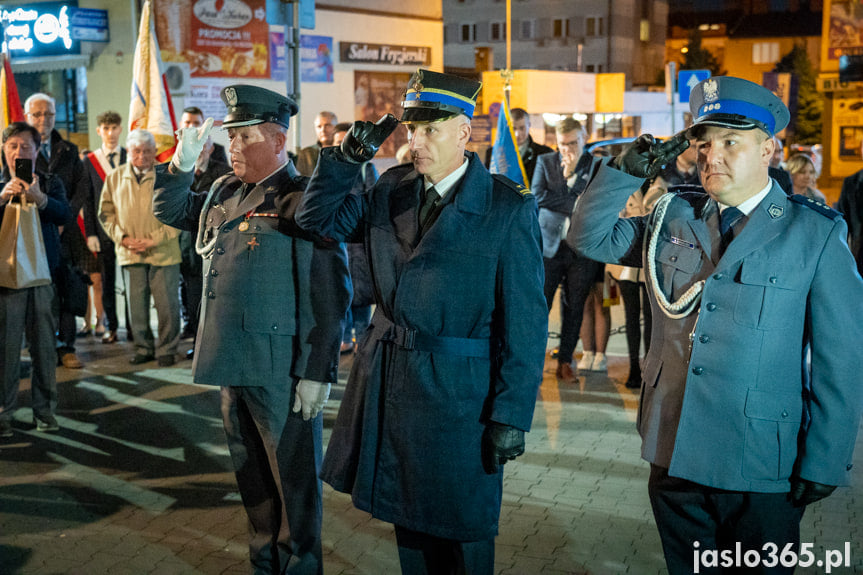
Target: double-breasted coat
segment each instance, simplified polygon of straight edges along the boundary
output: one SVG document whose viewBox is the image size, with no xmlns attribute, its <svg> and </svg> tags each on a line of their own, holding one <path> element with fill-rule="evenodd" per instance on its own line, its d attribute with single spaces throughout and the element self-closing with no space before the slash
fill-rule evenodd
<svg viewBox="0 0 863 575">
<path fill-rule="evenodd" d="M 364 240 L 369 259 L 377 309 L 359 348 L 324 462 L 322 478 L 340 491 L 351 493 L 355 505 L 380 519 L 414 530 L 445 538 L 465 541 L 490 539 L 496 535 L 501 498 L 502 472 L 490 475 L 482 469 L 481 436 L 489 420 L 529 431 L 543 368 L 547 334 L 547 310 L 543 292 L 543 271 L 534 197 L 505 178 L 491 176 L 472 152 L 465 176 L 445 196 L 436 221 L 421 234 L 417 219 L 424 179 L 409 164 L 390 169 L 363 195 L 347 194 L 359 167 L 335 159 L 330 149 L 325 149 L 296 218 L 300 226 L 337 240 Z"/>
<path fill-rule="evenodd" d="M 649 216 L 618 219 L 619 210 L 643 181 L 603 164 L 576 205 L 568 240 L 590 258 L 632 266 L 655 264 L 656 281 L 647 280 L 653 315 L 651 346 L 644 364 L 638 428 L 643 439 L 642 458 L 668 469 L 670 475 L 715 488 L 754 492 L 787 492 L 791 474 L 825 485 L 847 485 L 863 401 L 857 344 L 863 337 L 863 285 L 845 241 L 847 228 L 839 213 L 799 196 L 787 196 L 776 182 L 723 254 L 720 250 L 719 206 L 700 188 L 674 194 L 662 211 L 658 205 Z M 697 282 L 704 281 L 700 301 L 693 312 L 679 319 L 668 318 L 657 303 L 657 289 L 673 302 Z"/>
<path fill-rule="evenodd" d="M 168 164 L 157 165 L 156 191 L 153 204 L 156 217 L 166 224 L 198 234 L 206 247 L 203 272 L 204 282 L 201 312 L 193 368 L 194 381 L 202 384 L 240 386 L 291 385 L 294 378 L 336 382 L 343 320 L 350 298 L 346 256 L 343 245 L 317 245 L 296 236 L 305 234 L 293 225 L 293 213 L 308 179 L 299 176 L 290 164 L 253 188 L 241 200 L 241 181 L 232 173 L 216 181 L 208 194 L 192 194 L 193 172 L 174 174 L 168 173 Z"/>
</svg>

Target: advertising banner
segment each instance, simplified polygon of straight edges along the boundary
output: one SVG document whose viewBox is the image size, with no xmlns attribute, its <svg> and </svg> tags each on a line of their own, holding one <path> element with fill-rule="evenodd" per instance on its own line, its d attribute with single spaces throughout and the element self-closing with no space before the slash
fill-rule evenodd
<svg viewBox="0 0 863 575">
<path fill-rule="evenodd" d="M 156 29 L 164 62 L 189 62 L 191 77 L 218 77 L 269 78 L 269 26 L 266 21 L 265 0 L 155 0 Z"/>
</svg>

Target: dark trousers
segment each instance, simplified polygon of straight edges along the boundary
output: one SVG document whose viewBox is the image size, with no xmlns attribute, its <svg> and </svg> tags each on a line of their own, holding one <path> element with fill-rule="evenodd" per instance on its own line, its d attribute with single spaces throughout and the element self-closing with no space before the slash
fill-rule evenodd
<svg viewBox="0 0 863 575">
<path fill-rule="evenodd" d="M 778 574 L 793 573 L 794 567 L 783 567 L 778 560 L 775 567 L 748 568 L 709 566 L 710 555 L 704 553 L 721 550 L 734 550 L 738 542 L 744 554 L 748 550 L 759 550 L 763 562 L 768 556 L 763 550 L 766 543 L 776 544 L 775 556 L 779 557 L 787 544 L 792 543 L 795 553 L 799 552 L 800 534 L 798 529 L 805 507 L 793 507 L 788 493 L 760 493 L 729 491 L 708 487 L 668 475 L 668 470 L 652 464 L 648 488 L 651 504 L 662 543 L 669 575 L 690 574 L 696 571 L 694 564 L 697 556 L 701 558 L 698 573 L 715 573 Z"/>
<path fill-rule="evenodd" d="M 309 421 L 303 421 L 301 414 L 291 412 L 293 396 L 292 384 L 262 387 L 221 387 L 221 408 L 228 445 L 241 497 L 249 519 L 250 558 L 254 574 L 319 575 L 323 573 L 321 533 L 322 517 L 322 487 L 319 478 L 322 456 L 322 414 Z"/>
<path fill-rule="evenodd" d="M 101 249 L 98 255 L 98 260 L 100 267 L 102 278 L 102 301 L 105 318 L 105 326 L 108 330 L 117 331 L 118 325 L 116 287 L 116 256 L 113 242 L 106 240 L 100 241 Z"/>
<path fill-rule="evenodd" d="M 395 531 L 401 568 L 403 575 L 491 575 L 494 570 L 494 539 L 467 542 L 440 538 L 395 525 Z"/>
<path fill-rule="evenodd" d="M 346 314 L 345 327 L 342 339 L 343 343 L 351 343 L 355 338 L 358 343 L 370 324 L 372 306 L 355 306 L 351 305 L 348 309 Z"/>
<path fill-rule="evenodd" d="M 625 318 L 625 330 L 631 367 L 637 367 L 639 363 L 642 330 L 641 325 L 641 315 L 644 314 L 644 327 L 645 355 L 649 349 L 652 323 L 652 315 L 645 284 L 641 282 L 634 282 L 621 279 L 618 283 L 623 301 Z"/>
<path fill-rule="evenodd" d="M 194 248 L 194 233 L 186 231 L 182 231 L 179 238 L 182 258 L 180 266 L 180 297 L 182 317 L 184 324 L 184 331 L 190 331 L 196 334 L 198 328 L 203 286 L 202 268 L 203 264 L 201 256 L 197 254 Z"/>
<path fill-rule="evenodd" d="M 570 361 L 577 344 L 582 321 L 585 303 L 589 295 L 600 269 L 604 264 L 586 258 L 576 253 L 562 241 L 557 252 L 552 258 L 543 258 L 545 271 L 544 291 L 549 310 L 551 309 L 555 292 L 559 285 L 563 285 L 561 302 L 563 311 L 559 352 L 559 361 Z"/>
<path fill-rule="evenodd" d="M 11 421 L 17 406 L 20 378 L 20 360 L 22 335 L 26 335 L 32 362 L 31 387 L 32 407 L 34 416 L 44 420 L 55 415 L 58 399 L 56 375 L 55 328 L 55 316 L 52 309 L 52 301 L 55 297 L 54 284 L 21 289 L 0 288 L 0 352 L 2 356 L 0 360 L 0 419 Z"/>
</svg>

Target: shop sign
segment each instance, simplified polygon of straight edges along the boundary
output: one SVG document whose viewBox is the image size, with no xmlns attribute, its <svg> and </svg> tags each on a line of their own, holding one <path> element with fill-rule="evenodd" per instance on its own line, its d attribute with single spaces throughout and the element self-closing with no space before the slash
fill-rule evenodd
<svg viewBox="0 0 863 575">
<path fill-rule="evenodd" d="M 154 0 L 154 12 L 156 23 L 156 32 L 163 60 L 167 62 L 188 62 L 192 77 L 222 77 L 269 78 L 269 26 L 266 21 L 266 0 Z"/>
<path fill-rule="evenodd" d="M 431 47 L 374 44 L 359 42 L 340 42 L 340 61 L 348 63 L 362 63 L 396 65 L 427 65 L 431 63 Z"/>
<path fill-rule="evenodd" d="M 50 56 L 69 54 L 80 54 L 80 42 L 73 37 L 70 18 L 77 7 L 77 3 L 48 3 L 0 7 L 0 21 L 4 34 L 2 50 L 8 52 L 14 57 L 27 57 Z"/>
<path fill-rule="evenodd" d="M 97 9 L 83 9 L 79 8 L 72 11 L 70 16 L 72 35 L 73 40 L 89 41 L 94 42 L 110 42 L 109 32 L 108 15 L 107 10 Z"/>
</svg>

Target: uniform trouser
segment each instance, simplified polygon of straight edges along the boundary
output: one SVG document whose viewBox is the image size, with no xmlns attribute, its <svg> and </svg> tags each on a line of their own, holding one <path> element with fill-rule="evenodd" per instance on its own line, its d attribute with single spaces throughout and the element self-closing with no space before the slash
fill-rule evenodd
<svg viewBox="0 0 863 575">
<path fill-rule="evenodd" d="M 322 517 L 322 487 L 319 475 L 322 458 L 322 414 L 308 421 L 303 420 L 301 414 L 291 412 L 293 393 L 290 385 L 258 387 L 221 387 L 221 408 L 226 435 L 239 490 L 248 516 L 250 539 L 249 546 L 252 572 L 256 574 L 283 573 L 301 575 L 323 573 L 321 533 Z"/>
<path fill-rule="evenodd" d="M 26 334 L 32 363 L 31 382 L 32 409 L 36 417 L 44 419 L 55 414 L 57 405 L 56 361 L 55 340 L 55 318 L 51 306 L 56 292 L 53 284 L 18 290 L 0 287 L 0 345 L 3 355 L 0 370 L 2 374 L 2 387 L 0 391 L 0 419 L 11 420 L 16 407 L 19 384 L 22 334 Z"/>
<path fill-rule="evenodd" d="M 603 264 L 586 258 L 574 252 L 565 242 L 561 242 L 558 252 L 551 258 L 543 258 L 545 273 L 544 291 L 549 310 L 552 306 L 554 295 L 558 285 L 563 284 L 563 289 L 561 301 L 563 313 L 558 361 L 570 361 L 577 345 L 585 304 L 600 268 Z"/>
<path fill-rule="evenodd" d="M 794 567 L 783 567 L 780 561 L 775 567 L 733 568 L 708 567 L 710 556 L 704 553 L 720 550 L 734 550 L 737 543 L 741 544 L 742 554 L 749 550 L 759 550 L 762 559 L 769 560 L 767 554 L 761 550 L 768 542 L 776 545 L 775 557 L 781 557 L 782 551 L 790 542 L 795 553 L 799 552 L 800 535 L 799 525 L 805 508 L 792 506 L 788 493 L 762 493 L 729 491 L 708 487 L 668 475 L 668 469 L 652 464 L 648 487 L 649 495 L 670 575 L 690 574 L 695 572 L 696 549 L 700 558 L 698 572 L 714 574 L 723 573 L 793 574 Z"/>
<path fill-rule="evenodd" d="M 178 286 L 179 286 L 179 264 L 164 266 L 156 266 L 145 264 L 123 266 L 127 293 L 127 306 L 130 312 L 131 326 L 137 353 L 143 355 L 154 355 L 158 357 L 175 355 L 177 349 L 180 333 Z M 156 347 L 150 325 L 150 298 L 152 294 L 157 313 L 159 342 Z"/>
<path fill-rule="evenodd" d="M 461 541 L 446 539 L 415 531 L 396 525 L 395 531 L 401 568 L 403 575 L 491 575 L 494 571 L 494 539 L 478 541 Z"/>
<path fill-rule="evenodd" d="M 98 259 L 102 278 L 102 301 L 106 324 L 105 327 L 109 330 L 116 331 L 118 328 L 118 322 L 116 298 L 116 256 L 113 242 L 106 240 L 101 243 L 101 250 L 98 255 Z M 98 318 L 100 322 L 102 318 Z"/>
</svg>

